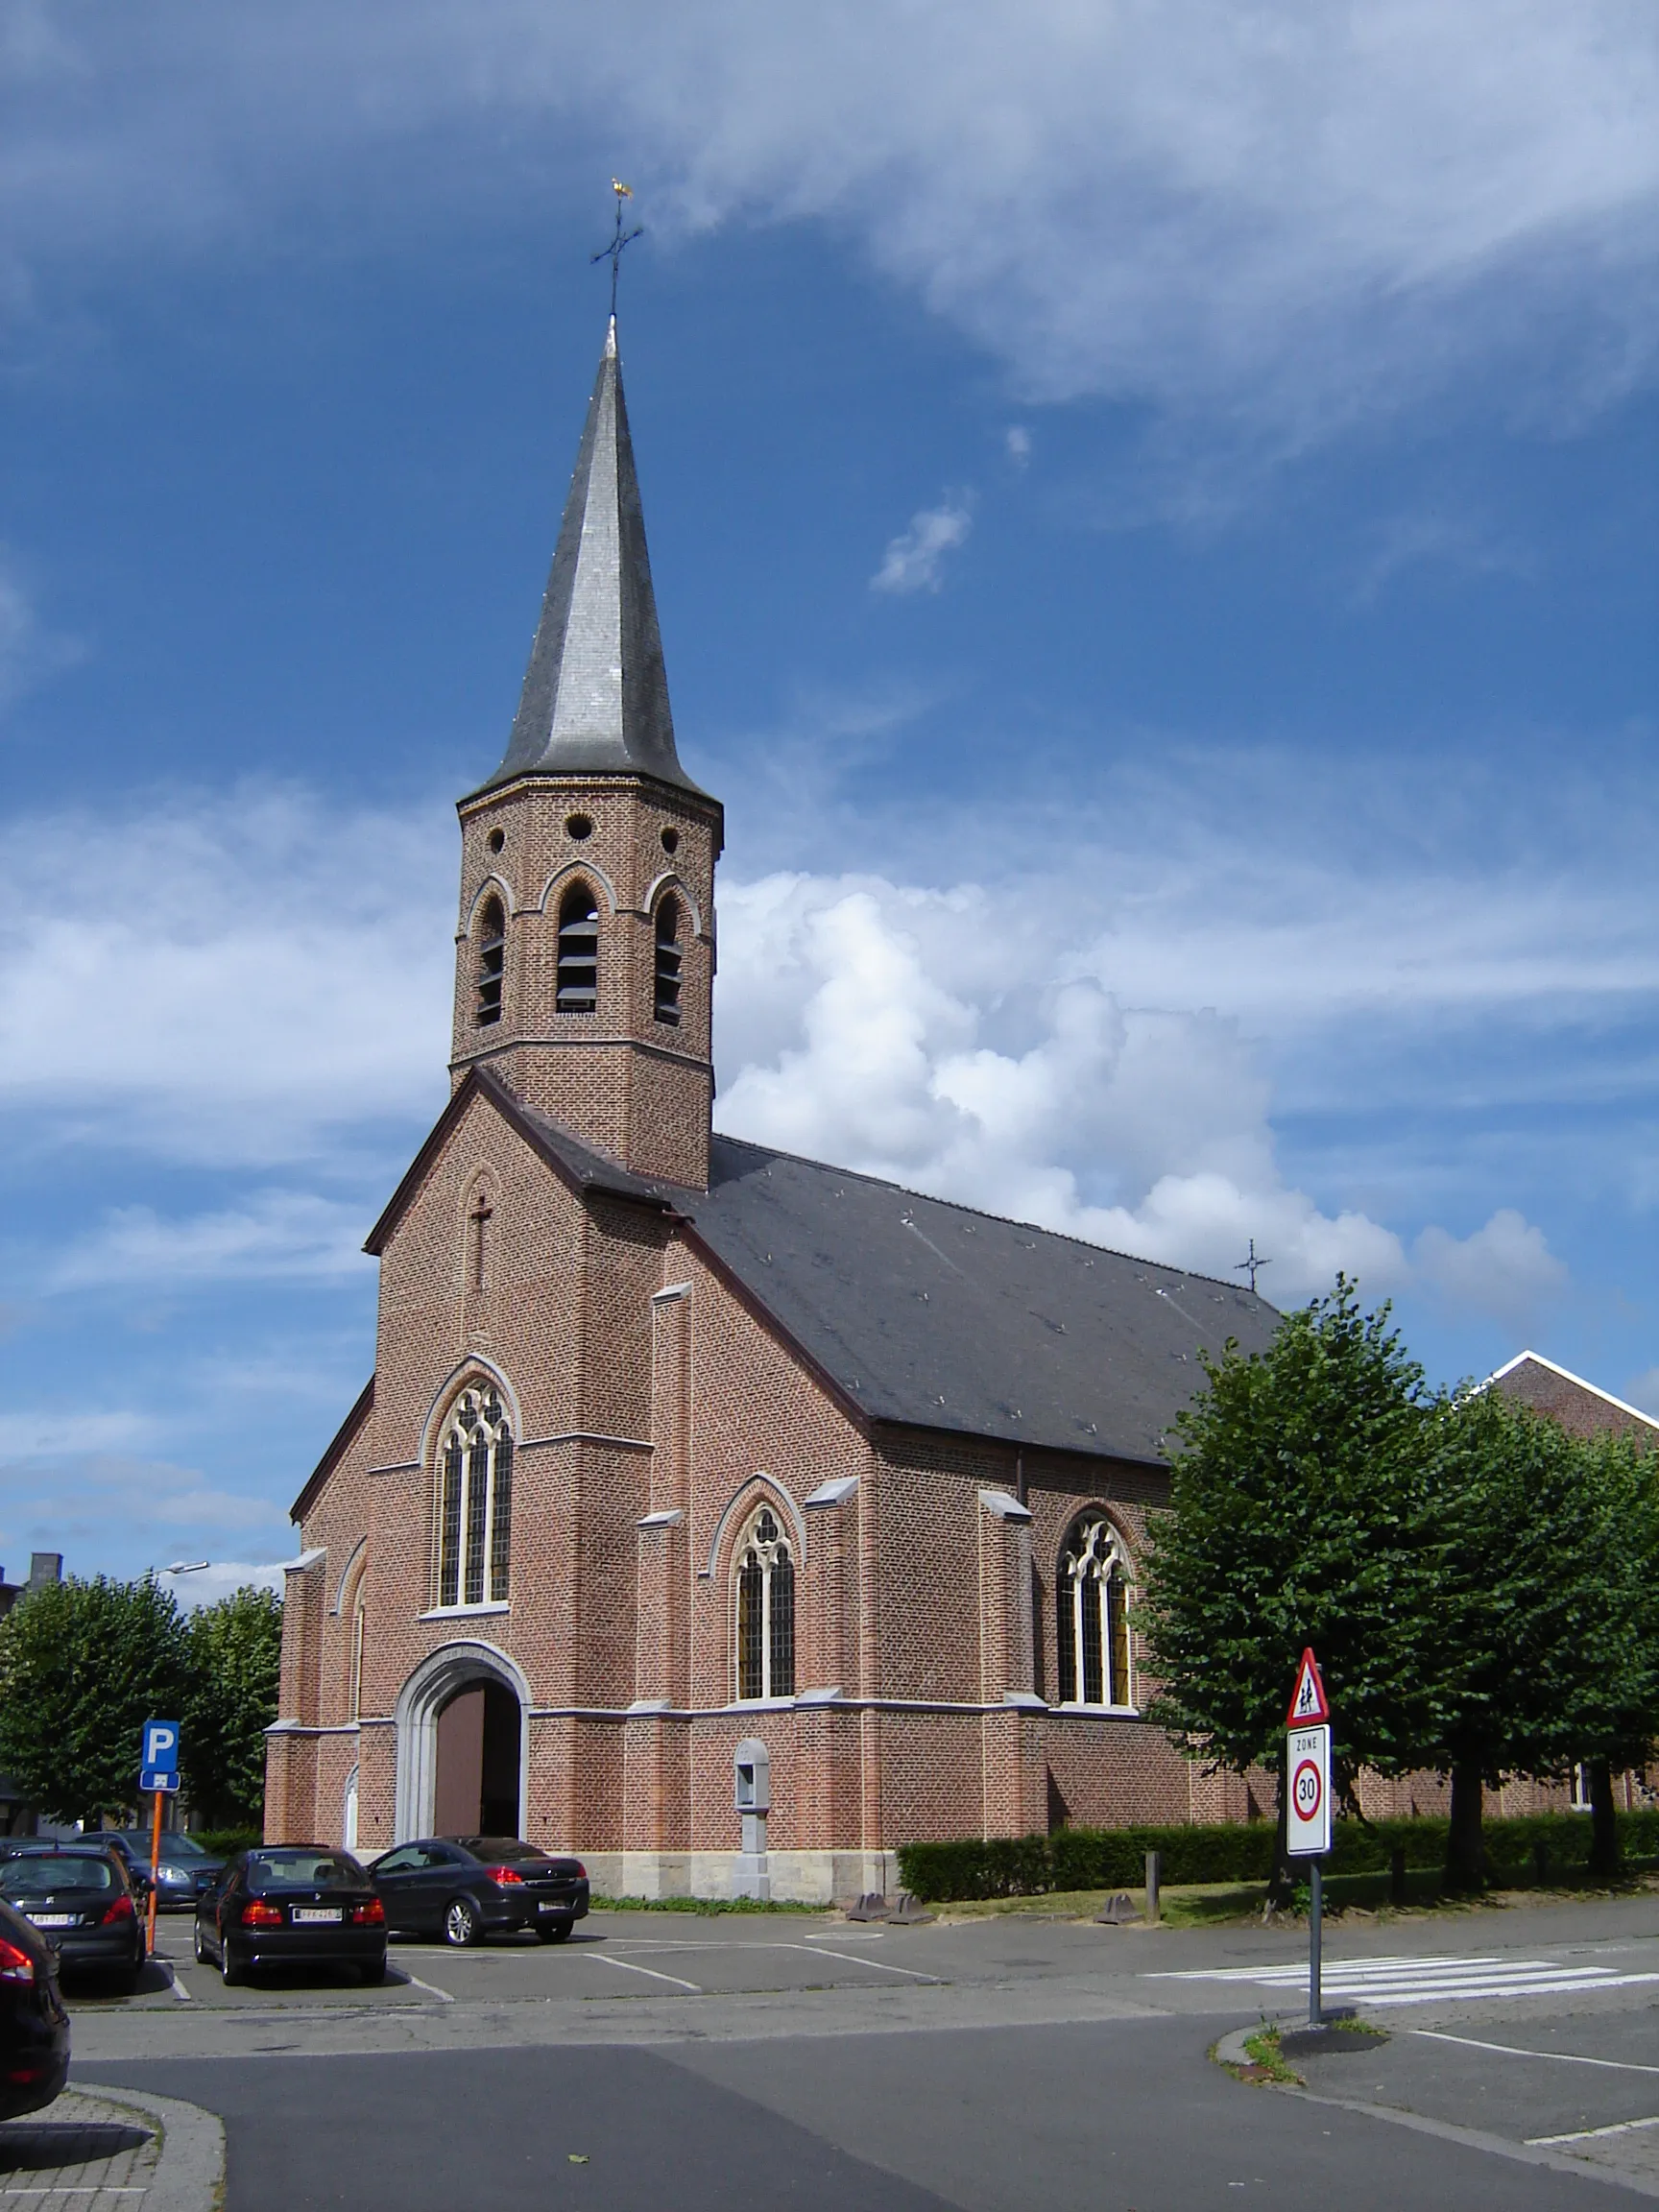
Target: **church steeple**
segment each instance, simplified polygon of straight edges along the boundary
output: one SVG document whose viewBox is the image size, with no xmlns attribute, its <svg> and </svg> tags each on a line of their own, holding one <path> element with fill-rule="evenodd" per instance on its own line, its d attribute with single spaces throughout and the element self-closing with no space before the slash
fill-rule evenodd
<svg viewBox="0 0 1659 2212">
<path fill-rule="evenodd" d="M 713 875 L 722 841 L 722 808 L 684 772 L 676 748 L 613 316 L 589 407 L 511 737 L 499 769 L 459 805 L 464 838 L 451 1072 L 485 1065 L 523 1099 L 557 1118 L 577 1137 L 643 1174 L 706 1189 L 712 1091 L 710 1022 L 714 951 Z"/>
<path fill-rule="evenodd" d="M 516 717 L 503 761 L 486 788 L 523 773 L 641 774 L 696 792 L 677 755 L 646 541 L 613 316 L 592 394 Z"/>
</svg>

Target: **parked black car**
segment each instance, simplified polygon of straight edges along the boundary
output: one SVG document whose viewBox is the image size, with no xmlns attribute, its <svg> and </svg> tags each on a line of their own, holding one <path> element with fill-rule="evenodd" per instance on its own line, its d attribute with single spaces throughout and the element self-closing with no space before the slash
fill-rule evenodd
<svg viewBox="0 0 1659 2212">
<path fill-rule="evenodd" d="M 146 1931 L 124 1859 L 112 1849 L 81 1842 L 25 1844 L 0 1863 L 0 1895 L 44 1935 L 58 1954 L 60 1973 L 90 1972 L 120 1978 L 129 1987 L 135 1987 L 146 1961 Z"/>
<path fill-rule="evenodd" d="M 45 1938 L 20 1912 L 0 1901 L 0 2120 L 10 2119 L 49 2104 L 64 2088 L 70 2058 L 70 2023 L 59 1993 L 54 1958 Z"/>
<path fill-rule="evenodd" d="M 364 1867 L 347 1852 L 317 1844 L 264 1845 L 236 1855 L 196 1904 L 194 1949 L 199 1963 L 217 1963 L 228 1985 L 261 1968 L 336 1964 L 355 1967 L 366 1983 L 380 1983 L 385 1978 L 387 1932 L 384 1906 Z"/>
<path fill-rule="evenodd" d="M 399 1845 L 372 1863 L 370 1870 L 384 1904 L 389 1930 L 443 1936 L 451 1945 L 469 1945 L 492 1932 L 532 1929 L 544 1941 L 564 1941 L 589 1908 L 589 1884 L 585 1867 L 577 1859 L 552 1856 L 515 1838 L 472 1837 L 426 1839 Z"/>
<path fill-rule="evenodd" d="M 193 1837 L 182 1831 L 164 1831 L 160 1839 L 160 1858 L 157 1869 L 156 1901 L 158 1910 L 191 1910 L 205 1879 L 216 1879 L 228 1862 L 207 1852 Z M 108 1839 L 125 1849 L 147 1887 L 150 1875 L 152 1836 L 147 1830 L 111 1831 Z"/>
</svg>

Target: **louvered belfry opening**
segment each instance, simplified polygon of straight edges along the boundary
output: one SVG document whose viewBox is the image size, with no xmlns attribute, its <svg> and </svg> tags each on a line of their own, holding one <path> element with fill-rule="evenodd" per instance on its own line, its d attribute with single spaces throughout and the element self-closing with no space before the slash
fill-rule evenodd
<svg viewBox="0 0 1659 2212">
<path fill-rule="evenodd" d="M 575 884 L 565 895 L 560 906 L 559 919 L 556 1005 L 560 1014 L 594 1013 L 597 1005 L 599 913 L 593 893 L 584 884 Z"/>
<path fill-rule="evenodd" d="M 501 1020 L 505 961 L 505 915 L 501 900 L 493 896 L 486 902 L 480 916 L 475 1017 L 476 1026 L 493 1026 Z"/>
<path fill-rule="evenodd" d="M 678 1026 L 680 1020 L 682 953 L 679 942 L 680 903 L 670 895 L 662 899 L 658 911 L 655 935 L 655 985 L 654 1011 L 656 1021 L 666 1025 Z"/>
</svg>

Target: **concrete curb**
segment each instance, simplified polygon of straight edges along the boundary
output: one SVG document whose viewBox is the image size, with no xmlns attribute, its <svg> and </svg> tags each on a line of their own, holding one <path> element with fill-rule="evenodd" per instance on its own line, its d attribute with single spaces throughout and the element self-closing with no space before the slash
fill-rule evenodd
<svg viewBox="0 0 1659 2212">
<path fill-rule="evenodd" d="M 108 2105 L 127 2109 L 157 2130 L 160 2158 L 145 2197 L 145 2212 L 222 2212 L 225 2170 L 225 2134 L 220 2117 L 187 2103 L 124 2088 L 108 2088 L 76 2080 L 64 2096 L 84 2095 Z"/>
</svg>

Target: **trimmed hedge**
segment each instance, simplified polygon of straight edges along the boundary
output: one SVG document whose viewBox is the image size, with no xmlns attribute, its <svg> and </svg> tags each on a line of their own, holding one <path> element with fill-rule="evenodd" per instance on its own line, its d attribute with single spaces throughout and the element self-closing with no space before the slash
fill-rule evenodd
<svg viewBox="0 0 1659 2212">
<path fill-rule="evenodd" d="M 1166 1885 L 1265 1882 L 1271 1870 L 1275 1828 L 1263 1820 L 1247 1824 L 1072 1828 L 1014 1839 L 929 1841 L 901 1845 L 898 1854 L 901 1885 L 924 1902 L 948 1902 L 1042 1895 L 1053 1891 L 1135 1888 L 1143 1884 L 1145 1852 L 1159 1850 Z M 1526 1883 L 1535 1879 L 1540 1845 L 1548 1874 L 1567 1874 L 1587 1866 L 1591 1825 L 1587 1815 L 1545 1815 L 1484 1821 L 1485 1848 L 1495 1880 Z M 1393 1850 L 1404 1847 L 1407 1868 L 1437 1869 L 1445 1863 L 1447 1820 L 1428 1816 L 1363 1823 L 1349 1818 L 1335 1822 L 1328 1871 L 1337 1875 L 1387 1870 Z M 1626 1862 L 1635 1864 L 1659 1861 L 1659 1809 L 1619 1815 L 1620 1842 Z"/>
</svg>

